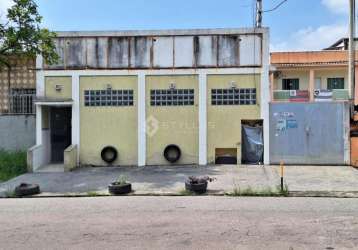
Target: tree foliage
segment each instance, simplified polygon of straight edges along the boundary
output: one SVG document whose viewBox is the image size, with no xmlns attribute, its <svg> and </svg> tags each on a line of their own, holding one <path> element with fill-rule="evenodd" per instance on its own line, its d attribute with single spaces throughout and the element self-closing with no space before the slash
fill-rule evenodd
<svg viewBox="0 0 358 250">
<path fill-rule="evenodd" d="M 0 67 L 4 65 L 9 66 L 9 56 L 16 55 L 22 55 L 34 57 L 38 54 L 41 54 L 46 62 L 50 64 L 56 63 L 59 58 L 56 52 L 53 38 L 57 37 L 55 33 L 40 27 L 42 17 L 38 12 L 36 3 L 32 0 L 13 0 L 14 4 L 11 8 L 8 9 L 6 17 L 7 20 L 0 23 Z"/>
</svg>

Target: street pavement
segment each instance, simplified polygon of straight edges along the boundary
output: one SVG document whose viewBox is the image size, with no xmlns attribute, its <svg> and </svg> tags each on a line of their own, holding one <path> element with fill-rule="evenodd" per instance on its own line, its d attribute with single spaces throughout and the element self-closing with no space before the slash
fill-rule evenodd
<svg viewBox="0 0 358 250">
<path fill-rule="evenodd" d="M 237 166 L 227 165 L 221 166 L 206 166 L 202 167 L 194 166 L 159 166 L 137 167 L 94 167 L 80 168 L 71 172 L 61 173 L 57 172 L 53 173 L 27 173 L 0 185 L 0 196 L 9 190 L 13 190 L 15 186 L 23 182 L 39 184 L 44 195 L 85 195 L 89 192 L 96 192 L 102 194 L 108 194 L 107 186 L 121 175 L 126 176 L 137 195 L 168 195 L 180 193 L 184 188 L 184 183 L 187 177 L 193 175 L 206 175 L 217 178 L 215 182 L 210 183 L 208 188 L 211 194 L 220 194 L 229 193 L 235 189 L 244 189 L 250 187 L 255 190 L 265 189 L 269 188 L 274 189 L 280 184 L 280 171 L 279 166 L 263 166 L 241 165 Z M 358 197 L 358 170 L 354 168 L 346 166 L 286 166 L 284 173 L 284 180 L 292 194 L 296 193 L 310 196 L 321 195 L 325 195 L 337 197 Z"/>
<path fill-rule="evenodd" d="M 308 249 L 358 249 L 358 199 L 304 198 L 249 198 L 210 196 L 188 197 L 161 197 L 127 196 L 124 197 L 49 198 L 25 199 L 0 199 L 0 249 L 241 249 L 289 250 Z"/>
</svg>

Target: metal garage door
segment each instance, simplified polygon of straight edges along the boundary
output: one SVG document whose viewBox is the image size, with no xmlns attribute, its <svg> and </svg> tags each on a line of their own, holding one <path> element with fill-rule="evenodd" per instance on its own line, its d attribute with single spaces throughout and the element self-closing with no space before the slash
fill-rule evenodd
<svg viewBox="0 0 358 250">
<path fill-rule="evenodd" d="M 338 165 L 349 164 L 349 104 L 341 102 L 339 103 L 276 103 L 270 104 L 270 160 L 271 164 L 277 164 L 282 160 L 287 164 L 297 164 Z"/>
</svg>

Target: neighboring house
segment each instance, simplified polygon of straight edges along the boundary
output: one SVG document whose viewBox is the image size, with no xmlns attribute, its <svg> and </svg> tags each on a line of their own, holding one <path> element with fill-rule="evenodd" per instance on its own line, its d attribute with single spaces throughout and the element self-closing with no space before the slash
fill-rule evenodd
<svg viewBox="0 0 358 250">
<path fill-rule="evenodd" d="M 0 71 L 0 148 L 7 150 L 26 150 L 35 144 L 35 110 L 34 101 L 36 94 L 36 79 L 35 58 L 30 58 L 22 56 L 11 56 L 9 62 L 11 67 L 1 66 Z"/>
<path fill-rule="evenodd" d="M 11 68 L 4 66 L 0 67 L 0 114 L 34 114 L 35 112 L 33 104 L 33 97 L 35 97 L 36 91 L 36 79 L 35 58 L 21 57 L 17 57 L 13 56 L 9 61 L 11 66 Z"/>
<path fill-rule="evenodd" d="M 342 38 L 340 39 L 336 42 L 327 48 L 323 49 L 326 50 L 348 50 L 349 48 L 349 38 Z M 354 39 L 356 44 L 355 45 L 356 50 L 357 48 L 357 44 L 358 38 L 356 38 Z"/>
<path fill-rule="evenodd" d="M 270 85 L 271 91 L 270 118 L 270 157 L 271 163 L 278 163 L 282 161 L 288 164 L 313 164 L 346 165 L 350 164 L 350 112 L 351 102 L 353 98 L 352 87 L 348 81 L 348 55 L 346 42 L 343 38 L 328 49 L 320 51 L 278 52 L 271 53 Z"/>
<path fill-rule="evenodd" d="M 138 165 L 197 164 L 203 165 L 229 159 L 233 163 L 241 163 L 243 159 L 250 159 L 254 157 L 244 142 L 243 126 L 256 127 L 258 145 L 263 151 L 261 162 L 269 163 L 268 113 L 269 109 L 269 52 L 268 29 L 220 29 L 102 32 L 60 32 L 56 38 L 57 50 L 61 60 L 60 64 L 50 66 L 43 63 L 40 56 L 37 60 L 37 90 L 36 113 L 37 118 L 36 145 L 28 151 L 28 163 L 34 171 L 51 163 L 63 163 L 66 170 L 79 165 L 109 165 L 102 159 L 108 159 L 115 155 L 112 149 L 104 150 L 107 146 L 114 147 L 118 155 L 111 165 Z M 168 159 L 174 160 L 181 156 L 171 164 Z"/>
<path fill-rule="evenodd" d="M 323 51 L 293 52 L 279 52 L 271 53 L 271 63 L 272 69 L 270 77 L 272 83 L 272 97 L 274 101 L 305 101 L 338 100 L 348 100 L 351 95 L 351 87 L 348 80 L 347 51 L 333 50 L 331 51 L 325 50 Z"/>
</svg>

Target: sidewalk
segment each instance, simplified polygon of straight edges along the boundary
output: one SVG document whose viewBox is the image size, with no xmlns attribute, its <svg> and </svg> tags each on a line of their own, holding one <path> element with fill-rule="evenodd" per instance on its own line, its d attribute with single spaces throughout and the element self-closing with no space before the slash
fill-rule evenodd
<svg viewBox="0 0 358 250">
<path fill-rule="evenodd" d="M 208 184 L 209 194 L 220 195 L 231 192 L 236 188 L 244 189 L 249 187 L 255 190 L 265 189 L 269 188 L 274 189 L 280 184 L 279 166 L 261 166 L 242 165 L 238 166 L 208 166 L 204 167 L 182 166 L 171 166 L 126 167 L 80 168 L 72 172 L 60 173 L 30 173 L 22 175 L 7 182 L 0 184 L 0 196 L 3 196 L 5 191 L 13 189 L 17 185 L 23 182 L 39 184 L 42 192 L 41 196 L 67 196 L 88 195 L 89 193 L 104 194 L 108 194 L 107 187 L 109 183 L 115 180 L 121 175 L 125 175 L 132 184 L 134 190 L 133 195 L 177 195 L 183 192 L 184 188 L 184 182 L 187 176 L 196 175 L 207 175 L 218 179 L 214 182 Z M 285 182 L 288 186 L 289 191 L 291 196 L 322 196 L 345 197 L 358 197 L 358 170 L 351 167 L 343 166 L 285 166 Z"/>
</svg>

